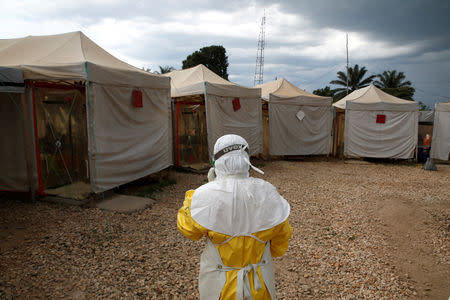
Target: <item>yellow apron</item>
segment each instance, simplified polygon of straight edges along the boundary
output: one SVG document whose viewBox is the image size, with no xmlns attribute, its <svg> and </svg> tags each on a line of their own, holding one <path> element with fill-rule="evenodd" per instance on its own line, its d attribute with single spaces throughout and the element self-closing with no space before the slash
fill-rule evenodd
<svg viewBox="0 0 450 300">
<path fill-rule="evenodd" d="M 234 270 L 238 270 L 237 279 L 236 300 L 253 299 L 252 296 L 248 274 L 253 270 L 253 285 L 255 290 L 259 290 L 263 287 L 257 272 L 259 268 L 265 285 L 270 294 L 271 299 L 275 299 L 275 291 L 273 261 L 270 251 L 270 242 L 266 243 L 255 236 L 249 235 L 260 242 L 265 244 L 265 249 L 261 260 L 255 264 L 249 264 L 244 267 L 240 268 L 231 267 L 224 265 L 221 258 L 218 250 L 208 237 L 207 244 L 201 256 L 200 264 L 199 281 L 200 300 L 205 300 L 220 299 L 221 293 L 226 281 L 226 272 Z M 224 244 L 234 237 L 231 237 L 220 245 Z"/>
</svg>

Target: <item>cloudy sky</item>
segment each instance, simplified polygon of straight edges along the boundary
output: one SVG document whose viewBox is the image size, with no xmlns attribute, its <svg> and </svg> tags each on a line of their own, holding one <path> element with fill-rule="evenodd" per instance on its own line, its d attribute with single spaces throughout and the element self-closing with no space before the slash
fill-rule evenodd
<svg viewBox="0 0 450 300">
<path fill-rule="evenodd" d="M 157 71 L 159 66 L 169 65 L 179 69 L 186 56 L 202 47 L 212 45 L 223 45 L 228 53 L 230 81 L 252 87 L 254 78 L 258 37 L 260 29 L 261 17 L 266 13 L 266 41 L 264 75 L 264 82 L 284 77 L 309 92 L 323 87 L 336 77 L 336 72 L 345 69 L 346 59 L 346 34 L 349 34 L 349 59 L 351 65 L 358 64 L 367 68 L 369 74 L 377 74 L 387 70 L 403 71 L 416 89 L 415 99 L 432 106 L 437 101 L 450 101 L 450 0 L 310 0 L 272 1 L 254 0 L 250 1 L 174 0 L 129 1 L 121 0 L 69 0 L 59 1 L 16 0 L 3 2 L 0 12 L 0 38 L 4 39 L 35 35 L 46 35 L 80 30 L 102 47 L 117 57 L 137 67 L 146 67 Z"/>
</svg>

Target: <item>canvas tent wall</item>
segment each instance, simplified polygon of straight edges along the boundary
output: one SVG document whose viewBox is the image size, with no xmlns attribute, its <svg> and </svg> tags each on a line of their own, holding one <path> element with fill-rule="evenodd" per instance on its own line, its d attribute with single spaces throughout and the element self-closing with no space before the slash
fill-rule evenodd
<svg viewBox="0 0 450 300">
<path fill-rule="evenodd" d="M 260 100 L 261 90 L 257 88 L 247 88 L 228 81 L 217 75 L 203 65 L 199 65 L 189 69 L 173 71 L 164 75 L 171 77 L 171 95 L 174 100 L 174 115 L 173 120 L 177 165 L 185 165 L 207 163 L 212 155 L 215 142 L 221 136 L 227 134 L 237 134 L 245 138 L 249 144 L 250 155 L 261 153 L 262 149 L 261 109 Z M 204 154 L 195 156 L 199 152 Z"/>
<path fill-rule="evenodd" d="M 92 192 L 101 192 L 161 170 L 172 164 L 171 145 L 170 94 L 170 80 L 166 77 L 154 75 L 122 62 L 108 53 L 80 32 L 73 32 L 64 34 L 45 36 L 31 36 L 16 39 L 0 40 L 0 66 L 13 67 L 22 70 L 27 84 L 25 95 L 26 102 L 36 111 L 27 111 L 23 118 L 34 124 L 38 171 L 39 189 L 42 194 L 47 186 L 41 172 L 47 167 L 51 170 L 52 164 L 39 166 L 40 162 L 45 162 L 52 151 L 59 157 L 57 161 L 53 160 L 53 165 L 62 164 L 67 171 L 71 161 L 61 149 L 68 144 L 68 131 L 71 126 L 79 126 L 79 139 L 71 139 L 79 146 L 85 142 L 86 161 L 81 162 L 86 166 L 87 173 L 84 177 L 90 184 Z M 53 135 L 53 144 L 46 152 L 42 143 L 45 139 L 44 135 Z M 61 184 L 67 184 L 66 179 L 71 177 L 68 173 Z M 17 130 L 11 123 L 8 129 Z M 2 136 L 2 144 L 9 143 Z M 0 189 L 4 179 L 0 178 Z M 55 133 L 58 126 L 61 132 Z M 140 95 L 143 101 L 140 106 Z M 76 106 L 78 111 L 73 113 Z M 1 156 L 2 160 L 9 159 Z"/>
<path fill-rule="evenodd" d="M 287 80 L 283 78 L 265 84 L 256 86 L 262 88 L 262 99 L 268 103 L 268 123 L 269 127 L 268 142 L 270 155 L 321 155 L 330 153 L 331 143 L 332 122 L 333 118 L 331 105 L 332 99 L 329 97 L 323 97 L 311 94 L 295 86 Z"/>
<path fill-rule="evenodd" d="M 434 125 L 432 139 L 431 153 L 431 157 L 436 159 L 443 160 L 450 160 L 450 102 L 445 103 L 437 103 L 435 106 Z"/>
<path fill-rule="evenodd" d="M 11 68 L 0 67 L 0 136 L 2 140 L 0 152 L 2 171 L 0 174 L 0 190 L 5 191 L 9 191 L 34 192 L 37 188 L 36 175 L 33 156 L 33 152 L 32 128 L 30 123 L 23 117 L 31 107 L 26 105 L 25 96 L 25 85 L 22 70 Z M 15 131 L 10 129 L 15 127 Z"/>
<path fill-rule="evenodd" d="M 404 100 L 393 96 L 386 93 L 372 85 L 358 90 L 356 90 L 339 101 L 333 104 L 336 108 L 345 109 L 344 155 L 350 157 L 394 158 L 405 159 L 412 158 L 415 153 L 417 145 L 418 125 L 418 103 L 413 101 Z"/>
</svg>

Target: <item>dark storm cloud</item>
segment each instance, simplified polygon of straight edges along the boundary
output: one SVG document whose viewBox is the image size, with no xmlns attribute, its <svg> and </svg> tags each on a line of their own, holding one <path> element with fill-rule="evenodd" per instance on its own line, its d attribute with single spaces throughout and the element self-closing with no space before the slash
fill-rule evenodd
<svg viewBox="0 0 450 300">
<path fill-rule="evenodd" d="M 302 0 L 300 1 L 274 1 L 279 4 L 282 10 L 287 12 L 300 14 L 313 21 L 314 26 L 338 28 L 344 31 L 359 31 L 367 33 L 374 37 L 386 39 L 398 43 L 414 40 L 435 40 L 441 42 L 450 43 L 449 36 L 450 20 L 449 16 L 450 8 L 450 0 L 411 0 L 407 1 L 401 0 L 342 0 L 338 1 L 320 0 L 310 1 Z M 262 3 L 275 3 L 272 1 L 263 1 Z"/>
<path fill-rule="evenodd" d="M 403 71 L 416 88 L 416 98 L 429 104 L 447 99 L 438 96 L 450 96 L 450 35 L 448 31 L 450 27 L 450 1 L 432 0 L 380 0 L 376 1 L 360 0 L 311 0 L 288 1 L 277 0 L 213 1 L 199 0 L 181 1 L 175 0 L 137 1 L 111 0 L 47 1 L 21 0 L 4 3 L 0 20 L 0 38 L 9 38 L 30 35 L 53 34 L 70 31 L 81 30 L 107 51 L 138 67 L 145 66 L 157 71 L 159 65 L 169 65 L 179 68 L 186 56 L 202 47 L 212 45 L 223 45 L 228 51 L 230 80 L 243 85 L 252 86 L 255 69 L 257 41 L 261 16 L 266 8 L 267 24 L 264 76 L 265 82 L 282 77 L 309 91 L 323 87 L 336 77 L 336 72 L 345 69 L 345 32 L 349 33 L 350 65 L 366 66 L 370 74 L 378 74 L 385 70 Z"/>
</svg>

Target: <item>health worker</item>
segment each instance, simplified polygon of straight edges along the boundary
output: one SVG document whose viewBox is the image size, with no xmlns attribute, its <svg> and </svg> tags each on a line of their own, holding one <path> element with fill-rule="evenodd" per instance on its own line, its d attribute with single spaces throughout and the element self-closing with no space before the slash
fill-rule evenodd
<svg viewBox="0 0 450 300">
<path fill-rule="evenodd" d="M 272 257 L 282 256 L 286 252 L 293 229 L 288 221 L 290 207 L 288 203 L 269 182 L 249 176 L 249 167 L 263 174 L 263 172 L 250 164 L 248 143 L 239 135 L 225 135 L 218 139 L 214 147 L 214 163 L 208 175 L 209 182 L 194 190 L 187 191 L 183 205 L 179 210 L 177 220 L 178 229 L 187 239 L 198 240 L 206 236 L 206 246 L 200 258 L 199 291 L 201 300 L 226 299 L 275 299 L 275 283 Z"/>
</svg>

